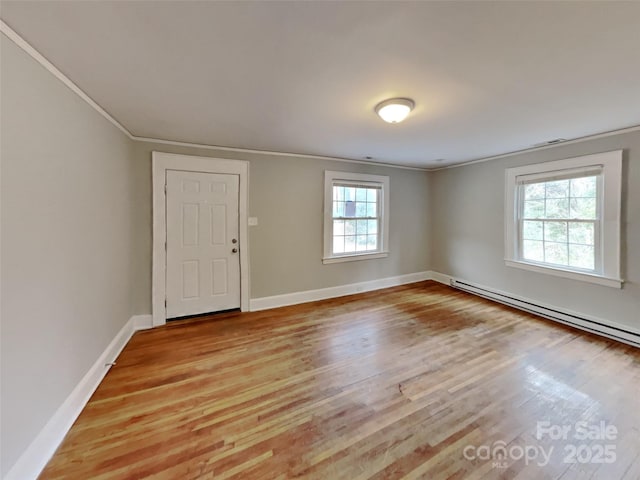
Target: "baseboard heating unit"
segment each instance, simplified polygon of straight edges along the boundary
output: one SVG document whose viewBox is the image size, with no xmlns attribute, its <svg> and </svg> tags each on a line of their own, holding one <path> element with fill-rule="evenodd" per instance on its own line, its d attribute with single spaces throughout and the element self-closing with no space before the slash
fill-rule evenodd
<svg viewBox="0 0 640 480">
<path fill-rule="evenodd" d="M 554 307 L 536 303 L 528 299 L 523 298 L 457 279 L 451 278 L 450 285 L 457 289 L 531 313 L 593 333 L 607 337 L 633 346 L 640 347 L 640 332 L 626 326 L 572 312 L 564 311 Z"/>
</svg>

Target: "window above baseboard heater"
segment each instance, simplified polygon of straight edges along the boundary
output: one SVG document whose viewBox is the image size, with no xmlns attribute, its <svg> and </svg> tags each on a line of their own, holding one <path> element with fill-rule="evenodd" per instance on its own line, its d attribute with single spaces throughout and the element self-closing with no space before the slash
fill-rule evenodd
<svg viewBox="0 0 640 480">
<path fill-rule="evenodd" d="M 591 319 L 578 315 L 534 303 L 530 301 L 460 280 L 452 278 L 449 283 L 454 288 L 507 305 L 526 312 L 531 313 L 565 324 L 640 348 L 640 332 L 635 332 L 631 329 L 620 325 L 608 325 L 600 320 Z"/>
</svg>

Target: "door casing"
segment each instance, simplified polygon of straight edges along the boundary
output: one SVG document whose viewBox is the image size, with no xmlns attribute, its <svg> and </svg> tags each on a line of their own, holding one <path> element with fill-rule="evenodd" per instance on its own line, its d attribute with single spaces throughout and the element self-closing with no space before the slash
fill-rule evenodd
<svg viewBox="0 0 640 480">
<path fill-rule="evenodd" d="M 165 182 L 167 170 L 175 170 L 210 173 L 231 174 L 239 175 L 239 229 L 240 261 L 240 295 L 241 311 L 249 311 L 250 285 L 249 277 L 248 212 L 248 198 L 249 162 L 245 161 L 175 154 L 152 151 L 153 218 L 153 250 L 152 273 L 152 306 L 153 326 L 165 325 L 167 319 L 166 310 L 166 202 Z"/>
</svg>

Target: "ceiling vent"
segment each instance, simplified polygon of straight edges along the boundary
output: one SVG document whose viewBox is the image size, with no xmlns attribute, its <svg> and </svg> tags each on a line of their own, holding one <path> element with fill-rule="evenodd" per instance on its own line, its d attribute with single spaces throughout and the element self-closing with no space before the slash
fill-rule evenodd
<svg viewBox="0 0 640 480">
<path fill-rule="evenodd" d="M 535 144 L 533 144 L 533 147 L 540 147 L 557 144 L 560 143 L 568 141 L 566 140 L 568 139 L 561 138 L 557 138 L 551 140 Z"/>
</svg>

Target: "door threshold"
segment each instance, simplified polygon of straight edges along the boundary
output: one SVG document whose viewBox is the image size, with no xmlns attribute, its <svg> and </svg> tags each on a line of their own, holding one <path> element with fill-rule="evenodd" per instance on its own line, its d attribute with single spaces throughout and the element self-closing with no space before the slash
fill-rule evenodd
<svg viewBox="0 0 640 480">
<path fill-rule="evenodd" d="M 229 309 L 211 312 L 208 312 L 191 315 L 182 316 L 178 317 L 168 318 L 166 320 L 167 323 L 181 321 L 186 320 L 199 319 L 203 319 L 206 317 L 211 317 L 215 318 L 221 315 L 232 313 L 240 313 L 240 308 L 232 308 L 234 309 Z"/>
</svg>

